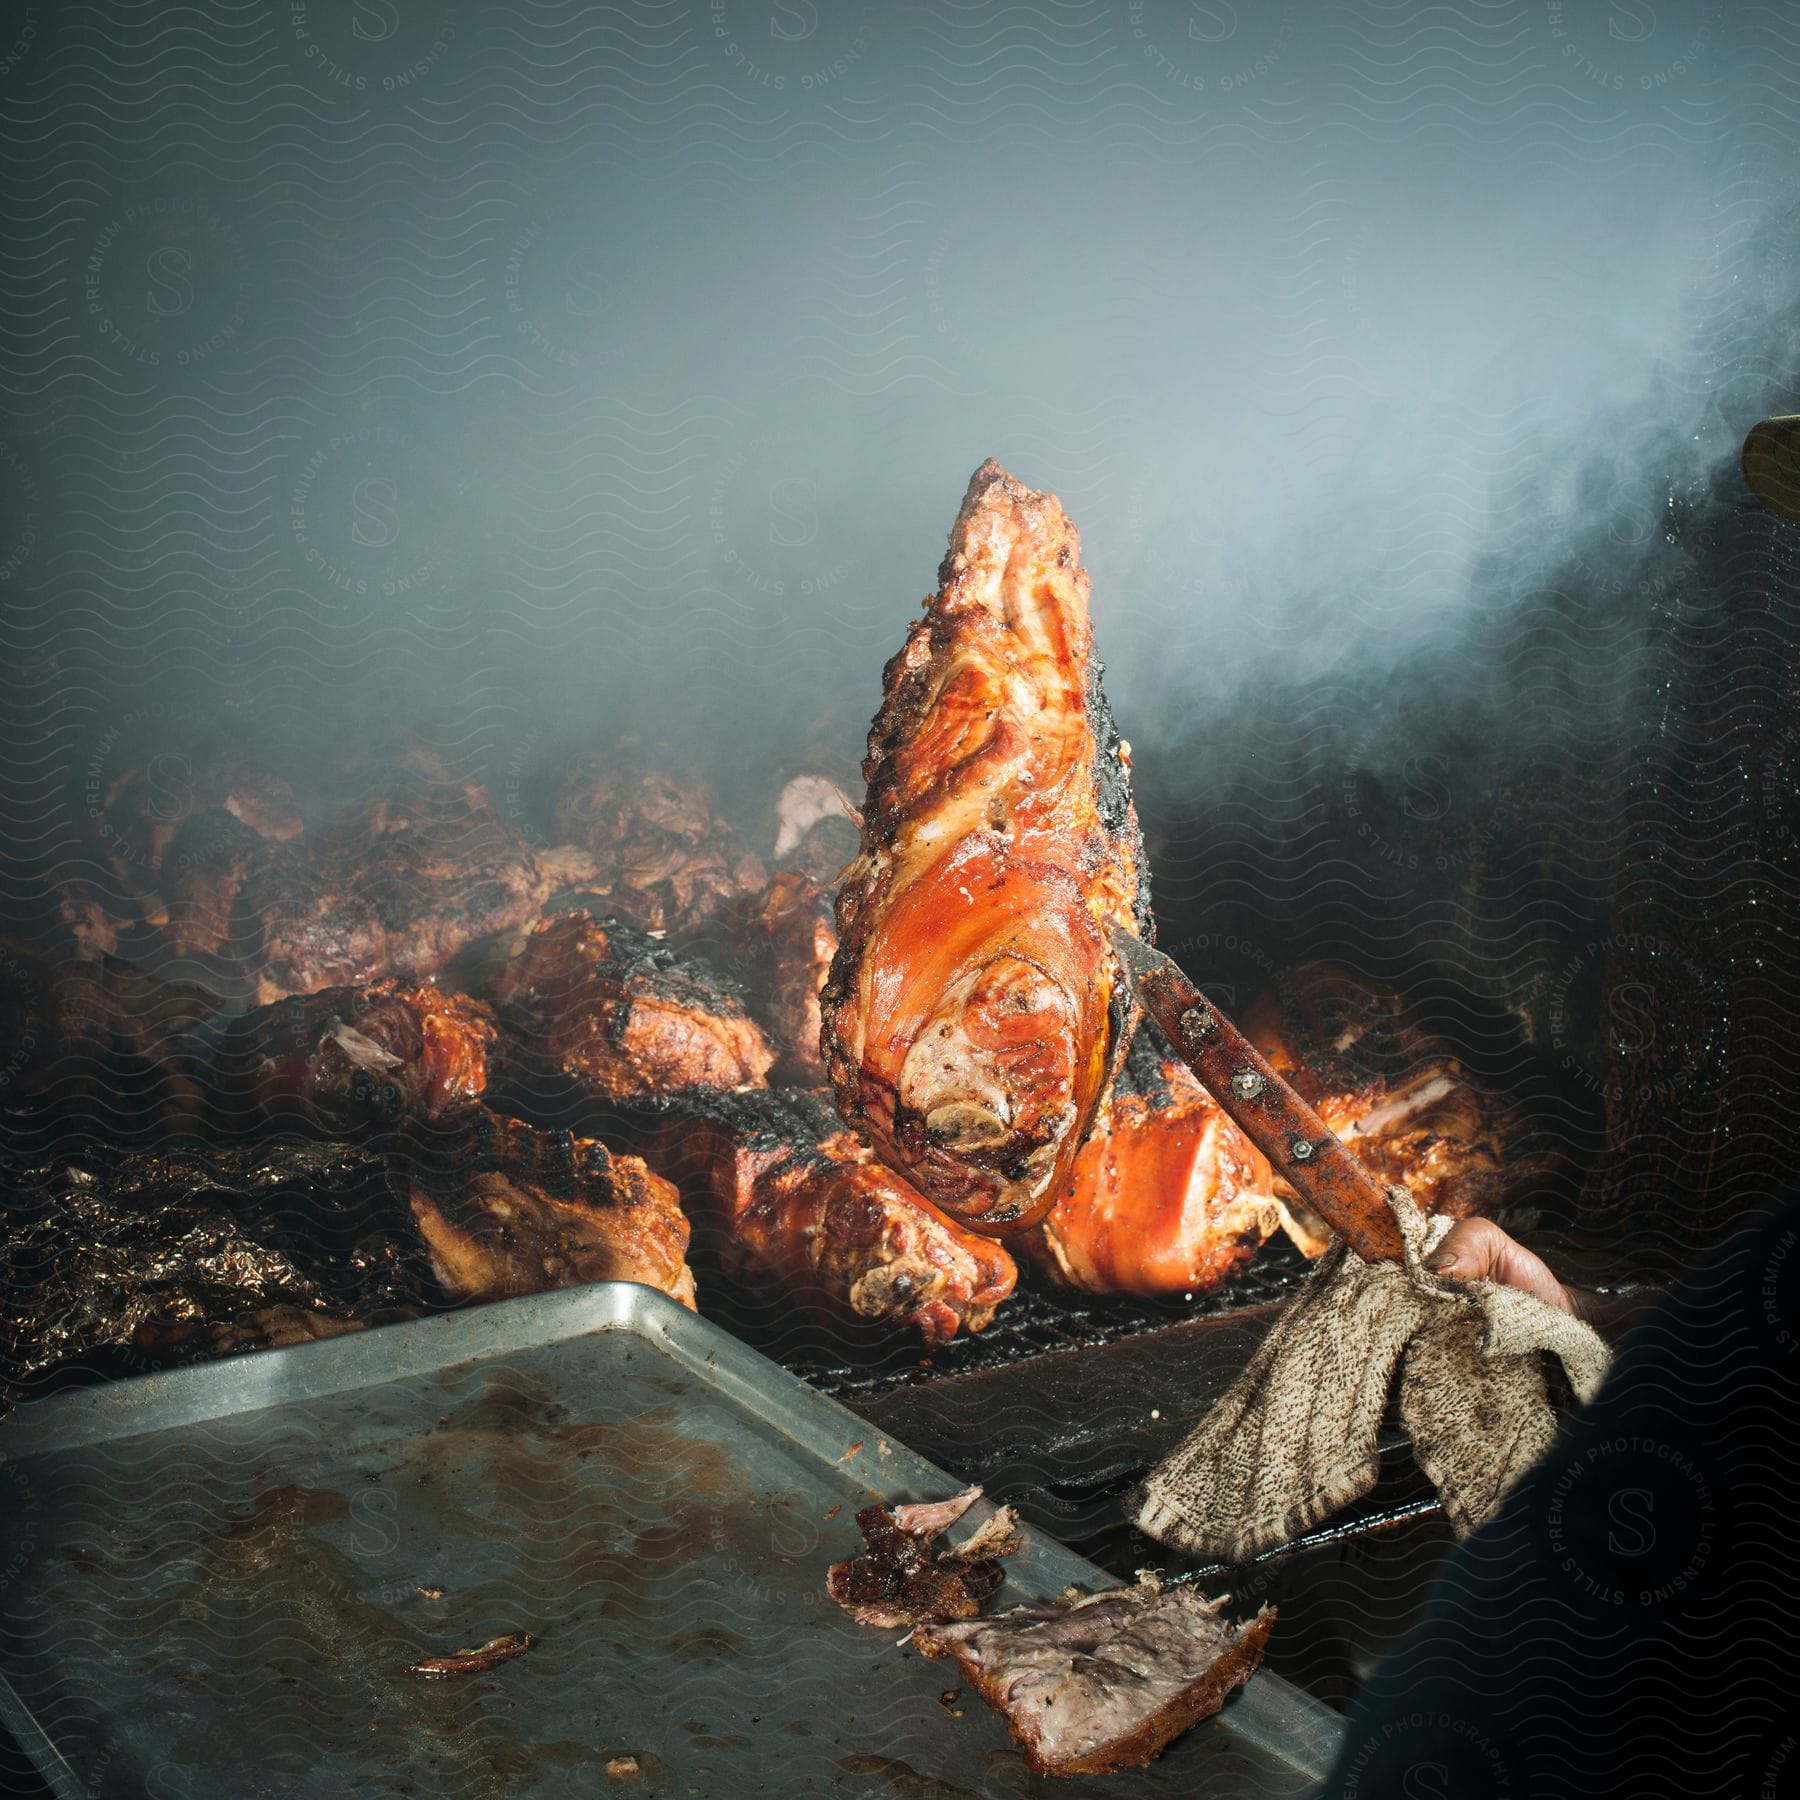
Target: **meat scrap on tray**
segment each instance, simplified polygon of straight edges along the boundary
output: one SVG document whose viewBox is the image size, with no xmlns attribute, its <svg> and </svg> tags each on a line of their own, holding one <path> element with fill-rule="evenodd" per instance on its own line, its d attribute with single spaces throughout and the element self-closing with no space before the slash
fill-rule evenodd
<svg viewBox="0 0 1800 1800">
<path fill-rule="evenodd" d="M 1233 1622 L 1221 1616 L 1226 1598 L 1209 1600 L 1184 1586 L 1165 1587 L 1147 1572 L 1134 1586 L 1017 1609 L 989 1618 L 919 1626 L 911 1641 L 925 1656 L 952 1658 L 982 1698 L 1002 1714 L 1030 1769 L 1043 1774 L 1102 1774 L 1145 1765 L 1183 1732 L 1215 1712 L 1257 1669 L 1275 1620 L 1275 1609 L 1265 1606 L 1248 1622 Z"/>
<path fill-rule="evenodd" d="M 972 1487 L 944 1502 L 905 1504 L 892 1508 L 877 1504 L 860 1509 L 855 1518 L 865 1546 L 861 1553 L 832 1565 L 827 1571 L 826 1592 L 862 1624 L 885 1628 L 976 1618 L 1005 1577 L 1000 1560 L 1019 1548 L 1015 1516 L 1010 1508 L 999 1508 L 962 1546 L 938 1548 L 936 1540 L 982 1496 L 980 1487 Z"/>
<path fill-rule="evenodd" d="M 894 1168 L 957 1218 L 983 1229 L 1026 1227 L 1047 1212 L 1060 1192 L 1125 1044 L 1134 1010 L 1105 932 L 1109 921 L 1146 934 L 1148 897 L 1126 757 L 1099 684 L 1077 533 L 1054 496 L 1029 490 L 990 459 L 971 480 L 939 571 L 939 587 L 885 671 L 883 700 L 870 733 L 860 851 L 838 897 L 839 949 L 824 1000 L 824 1049 L 840 1107 Z"/>
</svg>

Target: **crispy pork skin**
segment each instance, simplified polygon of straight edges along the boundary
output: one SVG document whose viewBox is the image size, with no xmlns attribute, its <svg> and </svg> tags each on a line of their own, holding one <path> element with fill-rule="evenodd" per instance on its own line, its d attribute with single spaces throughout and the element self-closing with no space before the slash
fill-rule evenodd
<svg viewBox="0 0 1800 1800">
<path fill-rule="evenodd" d="M 865 1546 L 861 1553 L 832 1565 L 827 1572 L 827 1593 L 863 1624 L 884 1629 L 977 1618 L 1005 1577 L 1000 1560 L 1020 1547 L 1011 1508 L 1001 1508 L 963 1545 L 955 1549 L 934 1549 L 935 1540 L 980 1498 L 981 1488 L 972 1487 L 944 1502 L 904 1505 L 891 1509 L 879 1504 L 860 1509 L 855 1518 Z"/>
<path fill-rule="evenodd" d="M 597 921 L 584 911 L 573 911 L 542 922 L 487 989 L 530 1074 L 538 1065 L 592 1095 L 615 1101 L 656 1101 L 687 1093 L 764 1087 L 775 1054 L 734 990 L 697 958 L 687 957 L 616 918 Z"/>
<path fill-rule="evenodd" d="M 1180 1734 L 1219 1710 L 1226 1698 L 1247 1681 L 1260 1662 L 1276 1615 L 1269 1606 L 1242 1624 L 1221 1618 L 1225 1599 L 1209 1600 L 1185 1587 L 1165 1587 L 1147 1573 L 1132 1587 L 963 1622 L 921 1625 L 911 1640 L 926 1656 L 954 1658 L 972 1687 L 1002 1715 L 1033 1772 L 1054 1775 L 1102 1774 L 1146 1765 Z"/>
<path fill-rule="evenodd" d="M 1412 1022 L 1398 993 L 1330 964 L 1314 963 L 1297 968 L 1245 1010 L 1242 1029 L 1258 1050 L 1380 1179 L 1405 1186 L 1422 1209 L 1456 1217 L 1502 1213 L 1511 1194 L 1526 1192 L 1548 1167 L 1511 1104 L 1462 1066 L 1444 1043 Z M 1288 1205 L 1290 1235 L 1313 1256 L 1323 1251 L 1331 1237 L 1278 1181 L 1277 1191 Z"/>
<path fill-rule="evenodd" d="M 1091 1292 L 1167 1297 L 1209 1291 L 1242 1266 L 1280 1225 L 1270 1167 L 1168 1046 L 1152 1021 L 1142 1019 L 1100 1119 L 1077 1156 L 1067 1186 L 1048 1216 L 1021 1241 L 1029 1254 L 1064 1284 Z"/>
<path fill-rule="evenodd" d="M 725 1097 L 671 1118 L 646 1150 L 655 1166 L 678 1180 L 690 1216 L 704 1239 L 740 1277 L 776 1282 L 793 1299 L 873 1321 L 913 1328 L 929 1345 L 948 1342 L 958 1330 L 980 1331 L 1015 1285 L 1017 1268 L 1002 1245 L 961 1229 L 875 1158 L 871 1150 L 843 1127 L 825 1093 L 787 1089 Z"/>
<path fill-rule="evenodd" d="M 357 988 L 331 989 L 278 1002 L 238 1020 L 222 1046 L 216 1064 L 216 1088 L 230 1110 L 246 1107 L 273 1121 L 328 1131 L 349 1131 L 366 1125 L 395 1125 L 410 1119 L 437 1121 L 480 1102 L 487 1089 L 489 1055 L 497 1033 L 488 1009 L 477 1001 L 429 986 L 388 981 Z"/>
<path fill-rule="evenodd" d="M 442 1286 L 460 1300 L 489 1301 L 604 1281 L 628 1281 L 654 1287 L 693 1309 L 696 1289 L 685 1259 L 690 1232 L 674 1185 L 655 1174 L 636 1156 L 614 1154 L 601 1142 L 482 1115 L 467 1133 L 437 1143 L 408 1183 L 412 1215 Z"/>
<path fill-rule="evenodd" d="M 1054 497 L 1025 488 L 990 459 L 972 478 L 939 572 L 939 588 L 884 673 L 884 700 L 870 733 L 860 853 L 838 897 L 839 948 L 825 994 L 823 1045 L 840 1108 L 892 1165 L 952 1215 L 985 1231 L 1023 1228 L 1044 1215 L 1060 1192 L 1115 1066 L 1134 1010 L 1103 929 L 1110 919 L 1142 934 L 1149 930 L 1140 834 L 1131 802 L 1126 757 L 1100 690 L 1077 534 Z"/>
<path fill-rule="evenodd" d="M 624 743 L 609 751 L 580 756 L 570 767 L 556 801 L 554 823 L 560 839 L 591 853 L 595 861 L 594 892 L 605 895 L 610 912 L 656 934 L 685 935 L 711 921 L 731 903 L 758 892 L 767 878 L 762 862 L 718 815 L 710 785 L 664 762 L 651 760 L 636 743 Z"/>
</svg>

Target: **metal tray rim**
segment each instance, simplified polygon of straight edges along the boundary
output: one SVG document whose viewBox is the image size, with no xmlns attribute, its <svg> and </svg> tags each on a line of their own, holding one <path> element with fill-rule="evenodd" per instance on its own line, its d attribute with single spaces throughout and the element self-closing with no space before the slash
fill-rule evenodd
<svg viewBox="0 0 1800 1800">
<path fill-rule="evenodd" d="M 640 1335 L 814 1454 L 862 1482 L 872 1498 L 904 1489 L 921 1498 L 946 1496 L 963 1485 L 950 1473 L 882 1435 L 870 1422 L 654 1288 L 616 1281 L 505 1301 L 325 1340 L 139 1376 L 28 1402 L 0 1426 L 0 1467 L 103 1441 L 116 1441 L 272 1406 L 293 1404 L 608 1331 L 627 1330 Z M 1324 1781 L 1344 1728 L 1339 1714 L 1283 1678 L 1259 1670 L 1222 1723 L 1311 1782 Z M 1019 1590 L 1048 1598 L 1071 1584 L 1090 1590 L 1118 1586 L 1116 1577 L 1034 1528 Z M 1 1670 L 0 1717 L 61 1800 L 87 1800 L 87 1792 Z M 974 1529 L 997 1509 L 985 1499 L 966 1515 L 962 1530 Z"/>
</svg>

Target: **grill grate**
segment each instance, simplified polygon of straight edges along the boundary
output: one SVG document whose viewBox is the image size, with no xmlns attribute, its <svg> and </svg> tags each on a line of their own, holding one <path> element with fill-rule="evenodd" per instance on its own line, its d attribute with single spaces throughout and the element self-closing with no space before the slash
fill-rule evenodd
<svg viewBox="0 0 1800 1800">
<path fill-rule="evenodd" d="M 855 1337 L 836 1322 L 813 1321 L 790 1312 L 777 1313 L 726 1283 L 701 1281 L 701 1311 L 816 1387 L 851 1406 L 893 1391 L 960 1375 L 996 1370 L 1051 1354 L 1098 1346 L 1194 1319 L 1219 1316 L 1285 1299 L 1311 1265 L 1283 1237 L 1266 1244 L 1248 1267 L 1214 1292 L 1169 1302 L 1085 1295 L 1057 1288 L 1028 1268 L 1022 1270 L 1019 1289 L 1001 1306 L 988 1329 L 928 1352 L 915 1341 Z"/>
</svg>

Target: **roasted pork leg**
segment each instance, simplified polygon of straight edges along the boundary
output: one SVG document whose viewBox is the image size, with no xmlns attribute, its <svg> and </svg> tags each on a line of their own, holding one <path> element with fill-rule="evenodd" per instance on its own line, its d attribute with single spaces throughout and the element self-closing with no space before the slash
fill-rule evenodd
<svg viewBox="0 0 1800 1800">
<path fill-rule="evenodd" d="M 1026 1228 L 1055 1203 L 1123 1049 L 1135 1010 L 1104 929 L 1109 920 L 1142 934 L 1149 930 L 1141 838 L 1130 796 L 1127 759 L 1101 692 L 1077 534 L 1054 496 L 1032 492 L 990 460 L 972 478 L 939 573 L 940 586 L 884 674 L 884 700 L 870 732 L 861 848 L 838 897 L 839 948 L 824 999 L 824 1049 L 840 1107 L 892 1166 L 953 1215 L 982 1231 Z"/>
<path fill-rule="evenodd" d="M 1146 1016 L 1139 1024 L 1101 1117 L 1077 1156 L 1067 1186 L 1046 1218 L 1020 1241 L 1030 1256 L 1065 1284 L 1091 1292 L 1168 1297 L 1210 1291 L 1245 1263 L 1281 1223 L 1270 1166 L 1219 1107 Z"/>
<path fill-rule="evenodd" d="M 412 1213 L 442 1286 L 460 1300 L 488 1301 L 603 1281 L 630 1281 L 657 1288 L 692 1309 L 695 1303 L 694 1280 L 685 1260 L 690 1231 L 675 1188 L 636 1156 L 615 1154 L 596 1140 L 534 1129 L 517 1121 L 483 1114 L 458 1133 L 433 1138 L 430 1150 L 415 1162 L 408 1188 Z"/>
<path fill-rule="evenodd" d="M 946 1343 L 959 1330 L 980 1331 L 1016 1283 L 1016 1267 L 1003 1246 L 958 1227 L 873 1156 L 841 1123 L 824 1093 L 786 1089 L 727 1097 L 684 1110 L 660 1129 L 646 1152 L 657 1167 L 678 1180 L 690 1215 L 710 1247 L 742 1278 L 772 1281 L 789 1297 L 834 1312 L 911 1327 L 929 1344 Z"/>
<path fill-rule="evenodd" d="M 522 1082 L 546 1073 L 572 1083 L 586 1094 L 614 1101 L 658 1102 L 681 1094 L 763 1087 L 775 1055 L 734 989 L 702 963 L 615 919 L 597 920 L 577 910 L 542 922 L 487 989 L 514 1046 Z"/>
<path fill-rule="evenodd" d="M 1002 1714 L 1030 1769 L 1043 1775 L 1102 1774 L 1145 1765 L 1177 1736 L 1217 1710 L 1250 1677 L 1260 1663 L 1276 1614 L 1267 1606 L 1246 1623 L 1221 1618 L 1224 1599 L 1209 1600 L 1184 1587 L 1165 1587 L 1146 1573 L 1135 1586 L 963 1622 L 919 1626 L 911 1641 L 927 1657 L 952 1657 L 981 1697 Z"/>
<path fill-rule="evenodd" d="M 230 1112 L 250 1111 L 276 1122 L 333 1133 L 415 1120 L 438 1121 L 479 1102 L 487 1091 L 489 1054 L 497 1032 L 483 1004 L 430 986 L 386 982 L 289 998 L 245 1016 L 235 1024 L 219 1050 L 214 1087 Z"/>
</svg>

